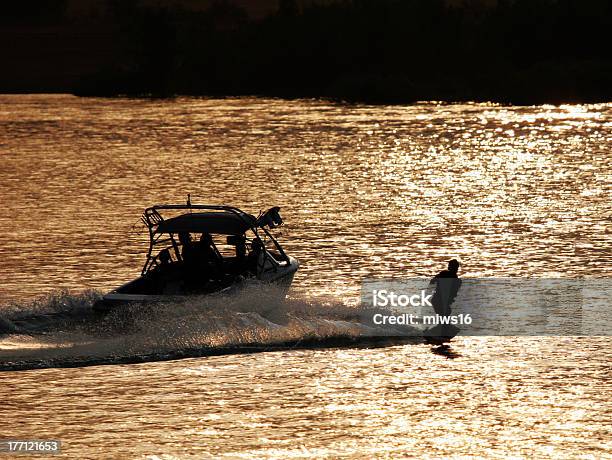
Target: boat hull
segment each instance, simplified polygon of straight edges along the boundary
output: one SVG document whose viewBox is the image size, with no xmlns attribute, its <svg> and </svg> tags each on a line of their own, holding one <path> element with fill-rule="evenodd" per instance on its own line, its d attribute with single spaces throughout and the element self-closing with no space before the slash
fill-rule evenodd
<svg viewBox="0 0 612 460">
<path fill-rule="evenodd" d="M 209 295 L 233 295 L 249 284 L 249 280 L 241 279 L 228 286 L 210 292 L 197 294 L 157 294 L 129 293 L 121 292 L 128 286 L 137 280 L 132 281 L 106 294 L 92 306 L 96 312 L 102 313 L 106 313 L 114 309 L 122 307 L 131 304 L 147 304 L 181 302 L 186 300 L 195 296 L 199 297 Z M 261 284 L 274 286 L 273 294 L 278 295 L 279 300 L 284 300 L 291 286 L 295 274 L 299 267 L 299 262 L 290 256 L 287 266 L 280 267 L 276 270 L 263 275 L 260 279 L 253 278 L 252 281 Z"/>
</svg>

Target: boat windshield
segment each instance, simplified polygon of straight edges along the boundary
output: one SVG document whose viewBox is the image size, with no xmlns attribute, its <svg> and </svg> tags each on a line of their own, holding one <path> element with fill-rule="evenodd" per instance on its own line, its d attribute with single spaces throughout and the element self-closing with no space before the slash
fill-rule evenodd
<svg viewBox="0 0 612 460">
<path fill-rule="evenodd" d="M 262 262 L 262 258 L 279 265 L 287 264 L 287 258 L 275 239 L 269 234 L 264 234 L 262 239 L 251 229 L 243 234 L 230 236 L 217 234 L 184 232 L 177 234 L 168 234 L 166 239 L 160 240 L 149 257 L 143 271 L 143 275 L 152 271 L 166 270 L 171 266 L 181 265 L 189 270 L 211 270 L 228 275 L 249 272 L 257 275 L 257 264 Z"/>
</svg>

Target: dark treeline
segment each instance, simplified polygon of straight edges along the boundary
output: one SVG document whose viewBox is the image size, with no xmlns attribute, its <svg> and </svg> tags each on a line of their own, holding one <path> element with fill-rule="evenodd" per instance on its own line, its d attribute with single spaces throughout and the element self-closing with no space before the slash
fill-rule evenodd
<svg viewBox="0 0 612 460">
<path fill-rule="evenodd" d="M 167 96 L 177 94 L 218 95 L 265 95 L 285 97 L 326 97 L 351 101 L 397 103 L 419 100 L 488 100 L 516 103 L 610 101 L 612 82 L 609 35 L 612 28 L 612 3 L 608 0 L 504 0 L 485 5 L 478 1 L 416 0 L 371 0 L 333 1 L 301 7 L 291 0 L 280 0 L 277 14 L 256 20 L 229 1 L 220 1 L 203 10 L 162 7 L 125 0 L 108 0 L 106 7 L 106 21 L 114 26 L 119 44 L 112 63 L 82 77 L 73 91 L 78 94 Z"/>
<path fill-rule="evenodd" d="M 67 6 L 67 0 L 40 0 L 36 1 L 28 1 L 4 2 L 1 8 L 0 21 L 0 25 L 15 24 L 46 24 L 61 21 L 66 12 Z"/>
</svg>

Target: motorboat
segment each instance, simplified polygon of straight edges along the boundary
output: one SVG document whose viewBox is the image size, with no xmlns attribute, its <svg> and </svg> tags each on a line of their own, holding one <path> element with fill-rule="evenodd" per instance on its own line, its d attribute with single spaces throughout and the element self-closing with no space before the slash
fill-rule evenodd
<svg viewBox="0 0 612 460">
<path fill-rule="evenodd" d="M 185 205 L 155 205 L 144 210 L 142 220 L 149 233 L 149 246 L 145 262 L 139 277 L 109 292 L 93 305 L 96 311 L 106 312 L 120 305 L 162 302 L 180 299 L 190 296 L 231 293 L 251 282 L 275 285 L 274 292 L 285 298 L 300 264 L 296 259 L 287 255 L 273 235 L 273 230 L 283 224 L 279 207 L 272 207 L 256 217 L 237 208 L 229 206 L 192 204 L 189 197 Z"/>
</svg>

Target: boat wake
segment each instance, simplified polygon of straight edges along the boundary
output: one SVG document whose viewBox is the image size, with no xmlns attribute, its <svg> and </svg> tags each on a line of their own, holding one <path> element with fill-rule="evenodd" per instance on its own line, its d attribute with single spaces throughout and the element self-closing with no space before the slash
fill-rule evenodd
<svg viewBox="0 0 612 460">
<path fill-rule="evenodd" d="M 3 308 L 0 317 L 0 370 L 11 370 L 145 362 L 191 357 L 288 349 L 342 346 L 366 346 L 413 342 L 415 337 L 390 337 L 388 329 L 379 335 L 360 322 L 358 309 L 336 301 L 316 299 L 290 299 L 280 301 L 269 285 L 250 287 L 233 296 L 195 297 L 185 301 L 150 305 L 129 305 L 104 315 L 94 312 L 91 307 L 102 294 L 92 291 L 76 294 L 57 292 L 28 304 L 12 305 Z"/>
</svg>

